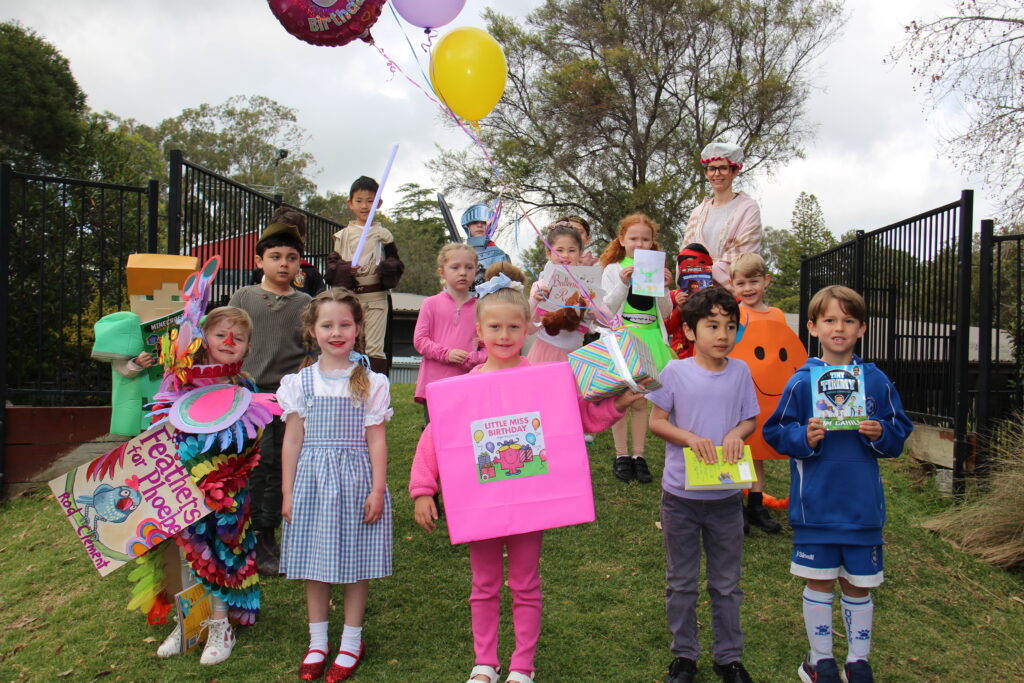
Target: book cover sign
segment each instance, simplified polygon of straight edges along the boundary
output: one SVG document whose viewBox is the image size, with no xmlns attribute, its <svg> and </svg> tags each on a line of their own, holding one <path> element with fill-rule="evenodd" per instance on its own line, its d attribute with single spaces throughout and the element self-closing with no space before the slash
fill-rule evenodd
<svg viewBox="0 0 1024 683">
<path fill-rule="evenodd" d="M 855 365 L 845 366 L 824 366 L 811 368 L 810 372 L 813 392 L 812 399 L 813 416 L 823 420 L 826 430 L 851 430 L 858 429 L 859 423 L 867 418 L 867 407 L 861 366 Z"/>
<path fill-rule="evenodd" d="M 189 474 L 177 457 L 173 429 L 165 424 L 150 429 L 100 457 L 48 482 L 76 537 L 99 573 L 104 576 L 210 513 L 201 493 L 193 483 Z"/>
<path fill-rule="evenodd" d="M 473 421 L 470 426 L 475 445 L 477 474 L 479 482 L 483 483 L 548 474 L 547 455 L 539 412 L 535 411 Z"/>
</svg>

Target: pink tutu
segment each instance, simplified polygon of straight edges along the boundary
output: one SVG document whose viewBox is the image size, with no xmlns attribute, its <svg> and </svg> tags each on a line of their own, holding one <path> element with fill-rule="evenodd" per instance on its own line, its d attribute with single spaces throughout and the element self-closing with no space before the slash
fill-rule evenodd
<svg viewBox="0 0 1024 683">
<path fill-rule="evenodd" d="M 538 338 L 533 341 L 526 358 L 533 364 L 552 362 L 558 362 L 567 361 L 570 350 L 561 348 L 553 345 L 541 339 Z"/>
</svg>

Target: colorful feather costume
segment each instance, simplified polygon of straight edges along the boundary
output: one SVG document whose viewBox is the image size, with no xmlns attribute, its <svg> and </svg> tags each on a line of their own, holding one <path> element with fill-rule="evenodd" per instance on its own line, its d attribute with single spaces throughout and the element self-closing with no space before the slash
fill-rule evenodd
<svg viewBox="0 0 1024 683">
<path fill-rule="evenodd" d="M 250 524 L 250 504 L 249 477 L 259 462 L 258 444 L 263 429 L 280 410 L 272 394 L 257 394 L 255 385 L 241 374 L 241 362 L 229 365 L 194 365 L 194 354 L 202 345 L 200 321 L 209 300 L 210 284 L 219 267 L 219 257 L 214 257 L 198 272 L 189 277 L 182 291 L 186 306 L 179 328 L 161 340 L 161 361 L 166 369 L 159 393 L 155 394 L 152 415 L 154 426 L 168 420 L 176 429 L 177 454 L 213 512 L 179 532 L 174 539 L 199 582 L 227 604 L 230 619 L 241 624 L 253 624 L 259 611 L 260 599 L 254 549 L 257 541 Z M 129 609 L 141 609 L 153 624 L 165 622 L 172 598 L 163 590 L 165 570 L 157 560 L 159 553 L 150 553 L 138 558 L 138 565 L 129 578 L 136 583 Z M 219 392 L 228 401 L 213 399 L 211 404 L 226 407 L 211 413 L 209 399 L 201 410 L 195 410 L 204 397 Z"/>
</svg>

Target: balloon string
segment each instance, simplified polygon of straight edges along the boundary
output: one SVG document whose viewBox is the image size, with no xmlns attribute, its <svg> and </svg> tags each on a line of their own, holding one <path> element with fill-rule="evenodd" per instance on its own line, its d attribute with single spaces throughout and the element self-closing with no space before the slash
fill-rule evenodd
<svg viewBox="0 0 1024 683">
<path fill-rule="evenodd" d="M 384 57 L 390 67 L 397 71 L 432 101 L 440 107 L 444 114 L 450 118 L 482 151 L 492 171 L 502 184 L 506 183 L 489 152 L 482 142 L 467 127 L 465 123 L 452 110 L 447 104 L 443 102 L 443 97 L 439 94 L 436 99 L 414 80 L 408 76 L 402 68 L 377 44 L 373 43 L 373 47 Z"/>
<path fill-rule="evenodd" d="M 491 170 L 502 184 L 499 199 L 509 186 L 497 167 L 489 151 L 480 139 L 469 130 L 464 122 L 443 101 L 443 97 L 437 92 L 437 99 L 428 92 L 414 80 L 376 43 L 371 43 L 386 61 L 390 69 L 399 73 L 433 102 L 477 145 L 483 154 Z M 619 329 L 622 325 L 620 317 L 613 314 L 597 304 L 587 289 L 570 270 L 568 265 L 563 263 L 565 270 L 595 313 L 595 320 L 609 329 Z M 518 198 L 510 197 L 548 251 L 553 251 L 553 247 L 547 242 L 542 233 L 525 210 Z"/>
<path fill-rule="evenodd" d="M 425 52 L 429 54 L 431 52 L 432 44 L 433 39 L 437 37 L 438 33 L 435 29 L 430 28 L 426 28 L 424 32 L 426 36 L 426 42 L 421 44 L 421 49 Z"/>
<path fill-rule="evenodd" d="M 436 93 L 433 88 L 432 82 L 424 71 L 418 55 L 401 22 L 393 6 L 389 3 L 388 6 L 395 21 L 407 43 L 414 59 L 425 83 L 430 87 L 432 92 Z"/>
</svg>

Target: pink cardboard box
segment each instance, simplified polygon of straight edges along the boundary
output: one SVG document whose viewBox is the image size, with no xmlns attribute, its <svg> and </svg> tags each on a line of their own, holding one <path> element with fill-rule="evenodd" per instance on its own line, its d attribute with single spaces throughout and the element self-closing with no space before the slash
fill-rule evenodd
<svg viewBox="0 0 1024 683">
<path fill-rule="evenodd" d="M 590 522 L 595 519 L 591 480 L 574 378 L 568 363 L 561 362 L 450 378 L 432 383 L 426 389 L 446 515 L 451 543 L 462 543 Z"/>
</svg>

